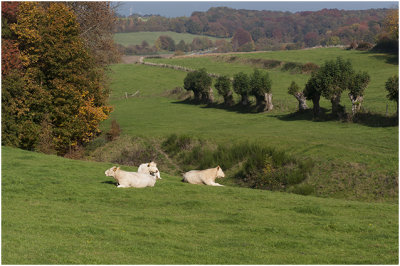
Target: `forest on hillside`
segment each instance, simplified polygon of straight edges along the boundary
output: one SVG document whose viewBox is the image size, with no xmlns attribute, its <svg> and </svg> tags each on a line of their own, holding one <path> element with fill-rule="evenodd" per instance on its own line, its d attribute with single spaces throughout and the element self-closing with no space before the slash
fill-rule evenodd
<svg viewBox="0 0 400 266">
<path fill-rule="evenodd" d="M 142 17 L 136 14 L 128 17 L 120 16 L 116 22 L 115 32 L 160 31 L 170 31 L 220 37 L 234 37 L 240 33 L 237 43 L 232 42 L 233 50 L 237 50 L 244 43 L 251 43 L 241 50 L 260 50 L 269 49 L 286 44 L 286 49 L 295 49 L 320 45 L 326 46 L 333 45 L 349 45 L 354 42 L 375 43 L 379 39 L 385 38 L 385 18 L 390 10 L 386 9 L 352 10 L 325 9 L 314 12 L 310 11 L 293 13 L 289 12 L 271 11 L 240 10 L 224 7 L 214 7 L 205 12 L 193 12 L 190 17 L 184 17 L 168 18 L 156 15 Z"/>
</svg>

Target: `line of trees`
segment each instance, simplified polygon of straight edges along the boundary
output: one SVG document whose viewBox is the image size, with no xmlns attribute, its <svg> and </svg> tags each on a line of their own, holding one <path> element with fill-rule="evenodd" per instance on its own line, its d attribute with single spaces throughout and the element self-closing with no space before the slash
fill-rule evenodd
<svg viewBox="0 0 400 266">
<path fill-rule="evenodd" d="M 328 46 L 333 45 L 349 45 L 353 43 L 375 43 L 376 39 L 386 38 L 389 32 L 385 32 L 387 22 L 385 18 L 391 15 L 391 9 L 349 10 L 325 9 L 313 12 L 296 12 L 296 13 L 272 11 L 239 10 L 223 7 L 216 7 L 204 12 L 193 12 L 190 17 L 168 18 L 157 16 L 149 16 L 144 19 L 137 15 L 126 18 L 118 18 L 116 32 L 159 31 L 170 31 L 220 37 L 232 37 L 233 51 L 284 49 L 298 49 L 304 47 L 312 47 L 318 45 Z"/>
<path fill-rule="evenodd" d="M 185 42 L 183 39 L 176 43 L 174 39 L 167 35 L 161 35 L 156 39 L 155 44 L 151 46 L 147 41 L 143 41 L 140 45 L 129 45 L 127 46 L 119 45 L 119 50 L 124 54 L 130 55 L 134 55 L 155 54 L 161 51 L 165 51 L 176 52 L 177 54 L 182 53 L 194 51 L 202 51 L 214 48 L 219 49 L 215 52 L 225 52 L 232 51 L 232 46 L 229 41 L 222 39 L 218 39 L 214 41 L 207 37 L 197 37 L 193 38 L 192 42 Z"/>
<path fill-rule="evenodd" d="M 217 77 L 214 85 L 216 90 L 224 99 L 224 105 L 228 107 L 234 106 L 233 91 L 241 96 L 240 105 L 247 107 L 250 105 L 249 96 L 254 96 L 256 100 L 256 110 L 259 112 L 270 111 L 273 109 L 272 98 L 272 81 L 267 72 L 255 69 L 253 73 L 250 75 L 240 72 L 234 75 L 232 79 L 225 75 Z M 184 80 L 184 88 L 188 91 L 193 91 L 195 102 L 212 104 L 214 100 L 212 86 L 212 78 L 207 73 L 206 68 L 201 69 L 188 73 Z"/>
<path fill-rule="evenodd" d="M 321 67 L 314 71 L 303 89 L 293 81 L 288 88 L 288 94 L 292 95 L 298 100 L 298 111 L 304 111 L 308 109 L 307 100 L 313 101 L 313 116 L 317 118 L 320 114 L 320 100 L 321 96 L 331 101 L 331 108 L 333 117 L 342 119 L 347 115 L 344 106 L 341 105 L 341 97 L 344 92 L 348 92 L 348 96 L 352 104 L 351 115 L 353 117 L 359 113 L 361 109 L 364 97 L 365 90 L 370 82 L 370 75 L 364 71 L 355 72 L 350 61 L 339 57 L 335 60 L 330 60 L 325 62 Z M 254 96 L 256 101 L 255 108 L 257 112 L 271 111 L 273 109 L 272 98 L 272 81 L 269 76 L 268 72 L 254 69 L 253 73 L 249 75 L 242 72 L 234 74 L 232 79 L 226 75 L 216 77 L 214 86 L 218 93 L 223 97 L 225 106 L 230 107 L 235 104 L 233 96 L 233 91 L 240 96 L 239 104 L 244 107 L 250 107 L 249 96 Z M 188 73 L 184 80 L 184 88 L 188 91 L 193 91 L 194 95 L 194 100 L 199 103 L 213 103 L 214 99 L 211 87 L 213 80 L 203 67 L 202 69 Z M 388 99 L 396 102 L 398 107 L 398 75 L 389 78 L 385 84 Z"/>
<path fill-rule="evenodd" d="M 105 71 L 108 64 L 117 60 L 112 38 L 114 15 L 108 2 L 2 2 L 2 145 L 9 145 L 31 150 L 36 150 L 63 155 L 87 143 L 100 132 L 99 123 L 107 118 L 112 109 L 107 104 L 109 91 Z"/>
<path fill-rule="evenodd" d="M 307 82 L 303 90 L 293 81 L 288 89 L 288 94 L 292 95 L 299 101 L 299 112 L 308 109 L 306 100 L 311 100 L 313 103 L 313 116 L 317 118 L 320 114 L 320 105 L 319 103 L 321 96 L 331 101 L 332 116 L 339 118 L 343 118 L 346 113 L 344 107 L 340 104 L 342 93 L 348 91 L 348 96 L 352 104 L 351 113 L 353 117 L 360 112 L 362 105 L 365 91 L 370 81 L 370 77 L 368 73 L 364 71 L 355 72 L 349 59 L 346 61 L 339 57 L 335 60 L 326 61 L 318 70 L 313 72 L 310 78 Z M 388 99 L 396 102 L 398 106 L 398 75 L 389 78 L 385 84 Z M 397 108 L 398 115 L 398 107 Z"/>
</svg>

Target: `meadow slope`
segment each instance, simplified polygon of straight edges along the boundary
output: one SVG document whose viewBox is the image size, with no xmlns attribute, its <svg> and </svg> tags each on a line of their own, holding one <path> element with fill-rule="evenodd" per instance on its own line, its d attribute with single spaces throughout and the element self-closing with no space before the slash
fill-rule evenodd
<svg viewBox="0 0 400 266">
<path fill-rule="evenodd" d="M 71 160 L 2 146 L 2 264 L 9 264 L 398 264 L 398 205 L 385 203 L 368 203 L 331 199 L 233 187 L 209 187 L 182 183 L 179 178 L 161 172 L 163 179 L 152 188 L 140 189 L 117 189 L 112 178 L 104 176 L 104 172 L 112 164 Z M 136 169 L 122 166 L 123 169 Z"/>
<path fill-rule="evenodd" d="M 167 95 L 166 92 L 178 87 L 183 87 L 184 72 L 170 69 L 139 65 L 119 64 L 113 66 L 110 75 L 112 79 L 112 93 L 109 101 L 115 108 L 110 118 L 102 124 L 102 130 L 108 130 L 111 120 L 116 119 L 125 135 L 158 138 L 162 139 L 171 134 L 185 134 L 215 141 L 219 143 L 228 143 L 240 141 L 255 141 L 284 150 L 300 158 L 312 158 L 316 163 L 314 171 L 306 182 L 315 187 L 315 195 L 372 201 L 398 201 L 398 126 L 379 125 L 379 121 L 387 119 L 384 114 L 387 103 L 389 107 L 389 114 L 395 113 L 395 106 L 386 99 L 383 85 L 386 78 L 398 72 L 398 66 L 383 55 L 344 50 L 335 48 L 298 51 L 271 52 L 252 54 L 242 54 L 238 57 L 248 57 L 267 58 L 284 61 L 307 62 L 321 63 L 325 60 L 334 59 L 338 56 L 351 59 L 356 70 L 367 70 L 371 76 L 371 83 L 366 92 L 365 109 L 380 112 L 363 123 L 351 123 L 336 121 L 313 121 L 310 115 L 294 115 L 297 104 L 295 98 L 287 94 L 287 88 L 292 80 L 304 85 L 310 75 L 293 74 L 276 69 L 268 70 L 272 76 L 275 110 L 268 113 L 251 113 L 236 109 L 227 109 L 219 105 L 197 105 Z M 200 57 L 198 58 L 152 59 L 151 61 L 182 65 L 194 68 L 206 67 L 209 72 L 232 75 L 240 71 L 248 73 L 253 72 L 253 66 L 243 63 L 228 63 L 213 57 Z M 139 91 L 139 97 L 124 99 L 125 92 L 132 93 Z M 329 113 L 330 103 L 326 100 L 321 100 L 321 106 Z M 349 101 L 344 94 L 341 102 L 349 107 Z M 214 92 L 217 101 L 222 102 L 222 98 Z"/>
</svg>

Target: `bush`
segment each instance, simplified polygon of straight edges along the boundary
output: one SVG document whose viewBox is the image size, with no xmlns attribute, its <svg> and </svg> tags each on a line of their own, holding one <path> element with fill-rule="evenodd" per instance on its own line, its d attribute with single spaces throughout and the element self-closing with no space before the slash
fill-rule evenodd
<svg viewBox="0 0 400 266">
<path fill-rule="evenodd" d="M 220 165 L 224 171 L 232 169 L 237 169 L 233 175 L 238 183 L 247 187 L 260 189 L 279 190 L 283 191 L 304 181 L 313 168 L 313 161 L 309 160 L 304 160 L 300 161 L 284 152 L 273 148 L 255 143 L 244 142 L 235 144 L 213 145 L 215 144 L 207 145 L 203 141 L 186 136 L 178 136 L 173 134 L 162 144 L 163 150 L 166 152 L 178 162 L 183 170 L 198 169 L 206 169 Z"/>
<path fill-rule="evenodd" d="M 373 44 L 366 42 L 362 42 L 360 43 L 359 43 L 356 49 L 356 50 L 365 51 L 370 50 L 373 46 Z"/>
<path fill-rule="evenodd" d="M 289 70 L 293 72 L 298 73 L 300 72 L 302 68 L 302 64 L 300 63 L 292 62 L 288 62 L 284 64 L 282 68 L 283 71 L 289 71 Z"/>
<path fill-rule="evenodd" d="M 115 119 L 113 120 L 112 121 L 110 131 L 109 130 L 106 134 L 106 140 L 108 141 L 112 141 L 119 137 L 122 130 L 121 130 L 119 125 Z"/>
<path fill-rule="evenodd" d="M 162 144 L 162 149 L 169 154 L 174 155 L 175 155 L 181 151 L 182 151 L 190 149 L 197 140 L 187 135 L 182 135 L 178 137 L 176 134 L 171 134 Z"/>
<path fill-rule="evenodd" d="M 319 66 L 313 63 L 309 62 L 305 64 L 302 67 L 302 73 L 311 73 L 317 71 L 319 68 Z"/>
</svg>

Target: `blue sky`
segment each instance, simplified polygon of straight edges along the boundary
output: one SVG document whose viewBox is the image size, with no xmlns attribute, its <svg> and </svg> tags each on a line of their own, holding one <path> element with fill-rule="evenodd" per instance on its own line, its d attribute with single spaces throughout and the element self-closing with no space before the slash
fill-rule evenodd
<svg viewBox="0 0 400 266">
<path fill-rule="evenodd" d="M 134 2 L 128 1 L 121 1 L 118 9 L 118 13 L 124 15 L 128 15 L 131 13 L 138 13 L 143 15 L 148 14 L 158 14 L 167 17 L 190 16 L 193 11 L 207 11 L 210 7 L 225 6 L 237 9 L 266 10 L 295 12 L 302 11 L 315 11 L 327 8 L 329 9 L 360 10 L 375 8 L 392 8 L 398 5 L 398 1 L 313 1 L 257 1 L 253 2 L 247 1 L 179 1 L 172 2 L 168 1 L 138 1 Z"/>
</svg>

